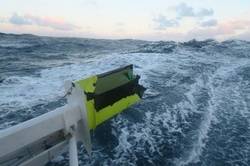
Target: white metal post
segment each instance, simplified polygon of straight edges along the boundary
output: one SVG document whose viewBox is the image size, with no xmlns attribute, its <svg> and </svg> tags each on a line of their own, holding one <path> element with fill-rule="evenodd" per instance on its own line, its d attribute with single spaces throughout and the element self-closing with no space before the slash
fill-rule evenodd
<svg viewBox="0 0 250 166">
<path fill-rule="evenodd" d="M 77 145 L 75 133 L 73 133 L 71 138 L 69 140 L 69 158 L 70 166 L 78 166 L 78 160 Z"/>
</svg>

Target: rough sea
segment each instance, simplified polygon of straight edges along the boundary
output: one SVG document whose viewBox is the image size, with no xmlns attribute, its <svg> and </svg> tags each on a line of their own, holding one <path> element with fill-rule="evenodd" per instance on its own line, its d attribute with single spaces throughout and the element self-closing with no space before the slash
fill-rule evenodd
<svg viewBox="0 0 250 166">
<path fill-rule="evenodd" d="M 0 129 L 4 129 L 48 112 L 66 104 L 63 85 L 65 80 L 75 80 L 130 64 L 134 64 L 134 72 L 142 76 L 140 81 L 147 89 L 142 101 L 102 125 L 92 133 L 93 152 L 91 157 L 88 156 L 82 145 L 79 145 L 79 152 L 80 165 L 97 166 L 102 165 L 111 166 L 185 166 L 250 166 L 250 42 L 237 40 L 231 40 L 220 42 L 213 40 L 180 42 L 166 41 L 153 42 L 134 40 L 106 40 L 71 38 L 59 38 L 41 37 L 30 35 L 13 35 L 0 33 Z M 47 166 L 68 165 L 68 153 L 58 157 Z"/>
</svg>

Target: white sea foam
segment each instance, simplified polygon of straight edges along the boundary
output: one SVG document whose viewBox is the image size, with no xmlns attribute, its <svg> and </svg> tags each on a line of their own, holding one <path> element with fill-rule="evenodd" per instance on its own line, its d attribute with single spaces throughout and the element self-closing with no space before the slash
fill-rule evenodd
<svg viewBox="0 0 250 166">
<path fill-rule="evenodd" d="M 85 60 L 69 65 L 42 70 L 35 76 L 20 76 L 10 77 L 0 84 L 0 109 L 6 108 L 11 106 L 14 112 L 22 107 L 27 108 L 42 103 L 46 103 L 57 100 L 64 95 L 63 84 L 65 80 L 75 80 L 80 79 L 89 75 L 100 73 L 106 71 L 131 63 L 135 64 L 135 72 L 142 76 L 141 81 L 143 85 L 149 88 L 146 92 L 146 97 L 157 97 L 161 103 L 150 103 L 151 101 L 144 101 L 148 104 L 154 104 L 154 110 L 136 110 L 143 113 L 143 120 L 138 122 L 132 123 L 121 115 L 112 120 L 112 133 L 118 140 L 118 146 L 112 150 L 113 156 L 112 162 L 118 165 L 126 164 L 135 165 L 138 159 L 135 152 L 142 153 L 149 163 L 152 163 L 152 153 L 162 157 L 167 157 L 161 151 L 159 145 L 167 141 L 171 142 L 176 140 L 164 140 L 163 136 L 169 134 L 179 132 L 177 133 L 184 134 L 178 122 L 178 116 L 181 116 L 181 120 L 184 124 L 189 125 L 188 117 L 195 113 L 202 114 L 202 119 L 200 124 L 195 130 L 197 137 L 192 144 L 188 152 L 176 160 L 176 165 L 188 165 L 199 161 L 205 147 L 212 124 L 217 122 L 216 115 L 217 106 L 220 102 L 221 98 L 229 89 L 225 89 L 223 83 L 223 79 L 231 75 L 234 70 L 240 66 L 249 64 L 249 61 L 245 62 L 243 61 L 236 63 L 236 59 L 219 58 L 222 55 L 214 55 L 214 58 L 209 59 L 201 53 L 194 55 L 184 50 L 177 54 L 145 54 L 141 53 L 129 54 L 119 54 L 101 55 L 96 58 Z M 162 92 L 157 89 L 156 85 L 151 84 L 152 80 L 148 80 L 152 75 L 161 81 L 161 86 L 170 87 L 178 85 L 179 78 L 183 76 L 188 76 L 189 71 L 185 70 L 193 66 L 196 61 L 204 64 L 217 63 L 224 64 L 224 67 L 220 68 L 214 73 L 209 73 L 204 77 L 208 77 L 207 83 L 202 76 L 198 74 L 192 77 L 196 78 L 194 83 L 180 85 L 182 89 L 186 89 L 185 98 L 181 101 L 176 103 L 170 108 L 167 102 L 160 100 Z M 210 98 L 205 112 L 198 112 L 195 93 L 202 88 L 206 88 Z M 88 165 L 94 165 L 94 159 L 98 160 L 100 156 L 104 158 L 103 164 L 108 166 L 111 159 L 107 159 L 101 152 L 95 151 L 92 156 L 93 160 Z M 248 116 L 247 104 L 242 101 L 243 109 L 241 114 Z M 161 78 L 168 71 L 174 72 L 173 76 L 169 79 Z M 237 101 L 241 100 L 235 88 L 234 93 Z M 146 147 L 150 152 L 145 152 Z M 84 155 L 84 159 L 89 158 Z"/>
<path fill-rule="evenodd" d="M 240 94 L 237 88 L 238 86 L 234 84 L 232 86 L 226 87 L 223 83 L 227 78 L 232 76 L 237 73 L 234 73 L 236 69 L 245 65 L 247 65 L 250 63 L 247 61 L 239 61 L 232 66 L 232 59 L 227 61 L 230 65 L 226 65 L 220 68 L 214 73 L 209 77 L 209 81 L 205 83 L 200 79 L 196 79 L 196 83 L 187 94 L 189 100 L 194 107 L 198 104 L 193 102 L 194 100 L 193 94 L 195 90 L 200 89 L 196 86 L 209 88 L 209 93 L 210 99 L 208 103 L 207 111 L 203 115 L 203 119 L 197 131 L 198 133 L 197 140 L 193 144 L 192 149 L 189 151 L 187 156 L 184 156 L 175 163 L 178 165 L 188 165 L 191 163 L 196 163 L 200 161 L 199 158 L 203 151 L 206 145 L 206 139 L 207 141 L 209 131 L 211 127 L 212 123 L 217 123 L 218 121 L 215 114 L 217 109 L 217 105 L 219 105 L 221 100 L 223 101 L 223 97 L 227 96 L 231 99 L 239 97 L 235 101 L 239 106 L 239 104 L 243 105 L 243 109 L 241 109 L 239 109 L 243 115 L 247 112 L 246 109 L 246 105 L 243 100 L 239 99 Z M 232 97 L 233 94 L 236 97 Z M 232 84 L 230 81 L 229 84 Z M 243 114 L 242 112 L 244 110 Z"/>
<path fill-rule="evenodd" d="M 155 58 L 151 58 L 151 59 L 144 57 L 148 55 L 142 55 L 138 54 L 134 55 L 124 54 L 114 54 L 110 55 L 104 55 L 96 59 L 86 61 L 82 63 L 78 63 L 47 69 L 42 70 L 35 76 L 12 76 L 5 79 L 3 83 L 0 84 L 0 107 L 3 109 L 7 107 L 12 109 L 13 111 L 17 110 L 21 108 L 25 108 L 33 106 L 37 104 L 45 103 L 56 100 L 64 95 L 64 90 L 63 85 L 66 80 L 75 80 L 80 79 L 86 77 L 90 75 L 101 73 L 115 68 L 120 66 L 129 64 L 132 62 L 137 66 L 135 69 L 136 73 L 142 75 L 141 81 L 147 85 L 146 76 L 143 71 L 151 70 L 157 62 L 158 58 L 156 54 Z"/>
</svg>

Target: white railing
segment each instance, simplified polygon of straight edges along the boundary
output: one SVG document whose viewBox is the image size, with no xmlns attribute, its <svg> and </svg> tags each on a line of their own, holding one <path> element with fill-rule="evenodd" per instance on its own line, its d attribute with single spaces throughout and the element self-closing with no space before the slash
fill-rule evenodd
<svg viewBox="0 0 250 166">
<path fill-rule="evenodd" d="M 3 166 L 11 165 L 34 166 L 44 165 L 58 155 L 68 149 L 69 150 L 70 166 L 78 166 L 77 146 L 77 142 L 81 141 L 90 155 L 91 151 L 91 143 L 88 125 L 87 124 L 87 114 L 84 102 L 85 96 L 81 89 L 76 86 L 71 88 L 71 83 L 67 82 L 65 85 L 66 89 L 70 89 L 71 93 L 67 97 L 68 104 L 53 111 L 47 113 L 40 116 L 17 125 L 0 131 L 0 165 Z"/>
</svg>

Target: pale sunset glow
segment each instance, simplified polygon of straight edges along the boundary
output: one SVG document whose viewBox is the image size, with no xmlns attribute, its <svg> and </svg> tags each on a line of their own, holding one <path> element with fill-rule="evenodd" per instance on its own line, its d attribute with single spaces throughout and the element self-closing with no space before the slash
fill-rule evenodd
<svg viewBox="0 0 250 166">
<path fill-rule="evenodd" d="M 76 37 L 119 39 L 127 38 L 149 40 L 165 40 L 186 41 L 194 38 L 200 40 L 211 38 L 219 40 L 235 39 L 250 40 L 250 0 L 202 0 L 191 0 L 187 1 L 179 0 L 110 0 L 76 0 L 72 1 L 62 0 L 27 0 L 23 1 L 17 0 L 9 0 L 7 1 L 0 1 L 0 32 L 7 33 L 15 33 L 20 34 L 25 33 L 49 36 Z"/>
</svg>

